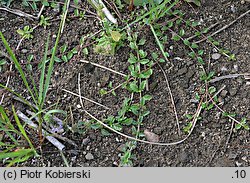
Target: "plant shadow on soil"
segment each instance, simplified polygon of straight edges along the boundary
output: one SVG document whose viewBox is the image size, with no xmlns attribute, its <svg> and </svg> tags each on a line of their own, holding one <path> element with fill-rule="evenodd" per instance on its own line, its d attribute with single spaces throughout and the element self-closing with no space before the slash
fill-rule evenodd
<svg viewBox="0 0 250 183">
<path fill-rule="evenodd" d="M 229 144 L 225 147 L 230 132 L 231 124 L 227 118 L 223 117 L 221 113 L 215 108 L 210 111 L 205 111 L 201 113 L 202 120 L 198 122 L 193 132 L 189 138 L 179 145 L 163 147 L 138 143 L 137 148 L 133 151 L 135 155 L 134 166 L 246 166 L 250 166 L 250 154 L 249 131 L 240 130 L 232 134 Z M 47 101 L 53 104 L 59 100 L 59 108 L 69 112 L 72 108 L 73 122 L 69 117 L 65 123 L 69 125 L 82 121 L 91 120 L 81 109 L 76 107 L 80 103 L 79 98 L 61 91 L 65 89 L 78 93 L 77 73 L 81 73 L 81 95 L 103 104 L 112 110 L 108 110 L 84 100 L 84 108 L 99 119 L 103 119 L 110 114 L 115 114 L 121 105 L 125 96 L 130 97 L 122 88 L 116 91 L 117 96 L 109 95 L 103 96 L 99 94 L 100 89 L 107 87 L 110 80 L 115 86 L 121 83 L 123 77 L 88 64 L 80 63 L 79 58 L 95 62 L 123 73 L 127 72 L 128 65 L 127 61 L 130 49 L 125 46 L 118 50 L 114 56 L 104 56 L 93 53 L 91 47 L 89 55 L 76 56 L 67 63 L 56 63 Z M 70 166 L 116 166 L 119 162 L 120 149 L 128 140 L 114 134 L 103 137 L 99 130 L 89 130 L 84 134 L 73 133 L 68 130 L 64 135 L 75 142 L 79 148 L 75 148 L 65 143 L 66 147 L 65 154 Z M 159 68 L 155 66 L 153 75 L 149 82 L 149 92 L 154 97 L 148 107 L 151 112 L 146 118 L 142 127 L 160 135 L 161 142 L 170 142 L 179 140 L 176 127 L 174 114 L 166 84 L 163 74 Z M 199 79 L 199 67 L 194 61 L 187 57 L 180 48 L 173 54 L 182 59 L 173 59 L 174 68 L 168 73 L 168 77 L 175 101 L 182 129 L 186 124 L 185 114 L 195 112 L 197 104 L 192 100 L 202 83 Z M 237 61 L 229 61 L 223 57 L 217 60 L 211 59 L 210 70 L 214 70 L 217 76 L 235 73 L 246 73 L 250 71 L 250 16 L 249 14 L 224 31 L 216 35 L 215 39 L 219 40 L 223 46 L 236 54 Z M 223 25 L 233 20 L 250 8 L 249 3 L 241 4 L 239 0 L 229 1 L 202 1 L 202 7 L 191 9 L 189 5 L 183 5 L 179 8 L 186 12 L 185 16 L 203 22 L 204 25 L 208 26 L 218 21 Z M 225 85 L 224 93 L 218 96 L 223 103 L 222 107 L 225 111 L 237 114 L 241 117 L 245 116 L 250 120 L 250 86 L 244 78 L 239 77 L 235 79 L 222 80 L 213 84 L 218 89 Z M 93 18 L 75 19 L 66 22 L 64 33 L 60 41 L 60 46 L 66 43 L 72 48 L 78 45 L 80 37 L 86 34 L 96 32 L 101 28 L 98 21 Z M 29 54 L 34 54 L 35 61 L 39 61 L 42 57 L 48 31 L 55 35 L 59 22 L 55 22 L 45 30 L 41 27 L 35 30 L 33 39 L 24 41 L 16 54 L 18 59 L 24 63 Z M 33 22 L 2 11 L 0 11 L 0 28 L 12 48 L 16 47 L 20 39 L 16 31 L 26 25 L 32 26 Z M 32 159 L 17 166 L 64 166 L 60 153 L 46 140 L 42 146 L 43 152 L 39 158 Z M 144 49 L 149 52 L 158 48 L 149 29 L 145 28 L 139 32 L 139 36 L 144 36 L 147 41 Z M 23 86 L 17 72 L 14 69 L 9 86 L 19 92 L 23 92 Z M 25 111 L 25 107 L 6 94 L 3 106 L 10 107 L 12 103 L 20 110 Z M 8 69 L 6 66 L 1 73 L 1 83 L 6 83 Z M 201 45 L 207 53 L 214 53 L 210 44 L 202 43 Z M 81 147 L 82 141 L 87 138 L 91 140 L 85 145 Z M 94 156 L 89 159 L 86 155 L 90 153 Z M 32 67 L 37 70 L 37 64 Z M 0 49 L 4 47 L 1 42 Z M 167 69 L 163 63 L 162 68 Z"/>
</svg>

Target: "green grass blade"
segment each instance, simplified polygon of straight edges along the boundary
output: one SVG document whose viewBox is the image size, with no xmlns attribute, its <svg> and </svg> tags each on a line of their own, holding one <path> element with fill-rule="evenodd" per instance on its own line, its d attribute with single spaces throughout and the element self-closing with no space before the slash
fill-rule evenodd
<svg viewBox="0 0 250 183">
<path fill-rule="evenodd" d="M 58 45 L 60 39 L 60 35 L 62 34 L 66 18 L 69 6 L 69 4 L 70 0 L 65 0 L 65 6 L 66 8 L 63 16 L 62 17 L 59 28 L 57 35 L 56 41 L 54 46 L 53 49 L 52 56 L 51 56 L 49 65 L 44 86 L 43 95 L 43 100 L 45 100 L 46 96 L 49 86 L 52 73 L 54 65 L 55 57 Z M 41 106 L 41 108 L 43 104 L 42 102 Z"/>
<path fill-rule="evenodd" d="M 163 46 L 160 41 L 152 25 L 153 24 L 149 24 L 151 30 L 156 40 L 157 44 L 160 49 L 160 50 L 162 53 L 166 62 L 168 61 L 168 59 L 163 47 Z"/>
<path fill-rule="evenodd" d="M 14 127 L 11 123 L 3 107 L 1 105 L 0 107 L 0 115 L 1 113 L 0 120 L 0 126 L 2 129 L 14 143 L 15 145 L 19 145 L 19 143 L 18 142 L 10 132 L 11 131 L 12 131 L 18 134 L 18 133 Z M 6 127 L 6 126 L 9 128 L 8 130 Z"/>
<path fill-rule="evenodd" d="M 37 100 L 38 98 L 38 92 L 36 84 L 34 80 L 34 79 L 33 75 L 31 71 L 28 71 L 30 76 L 31 84 L 32 82 L 34 93 Z"/>
<path fill-rule="evenodd" d="M 18 157 L 13 160 L 9 163 L 7 167 L 11 167 L 13 165 L 17 163 L 21 163 L 28 160 L 30 158 L 34 156 L 35 156 L 35 152 L 34 151 L 21 157 Z"/>
<path fill-rule="evenodd" d="M 32 143 L 26 133 L 25 130 L 21 124 L 17 115 L 15 111 L 14 106 L 12 106 L 13 114 L 18 127 L 20 131 L 23 136 L 27 141 L 32 149 L 35 149 Z"/>
<path fill-rule="evenodd" d="M 1 152 L 0 153 L 0 160 L 7 158 L 13 158 L 25 156 L 27 154 L 32 153 L 35 151 L 32 149 L 19 149 L 19 150 L 12 152 L 6 152 L 8 153 L 4 152 L 5 153 Z"/>
<path fill-rule="evenodd" d="M 29 92 L 35 104 L 37 104 L 37 102 L 29 85 L 24 72 L 22 68 L 15 55 L 11 49 L 9 45 L 1 31 L 0 32 L 0 36 L 3 43 L 7 51 L 15 65 L 20 74 L 21 77 L 25 85 L 25 86 Z"/>
<path fill-rule="evenodd" d="M 15 164 L 16 163 L 20 163 L 26 161 L 31 157 L 32 157 L 36 155 L 36 151 L 35 153 L 34 149 L 19 149 L 19 150 L 11 152 L 0 152 L 0 160 L 7 159 L 5 158 L 10 158 L 14 160 L 7 160 L 7 162 L 9 162 L 8 166 L 6 167 L 9 167 Z"/>
<path fill-rule="evenodd" d="M 29 120 L 31 120 L 35 118 L 41 114 L 44 113 L 46 113 L 46 111 L 56 105 L 57 104 L 52 104 L 52 105 L 44 109 L 40 110 L 29 118 Z"/>
<path fill-rule="evenodd" d="M 1 87 L 12 93 L 18 97 L 18 98 L 22 100 L 23 103 L 29 106 L 31 110 L 35 112 L 37 110 L 31 105 L 30 104 L 30 103 L 19 94 L 7 87 L 1 84 L 0 83 L 0 87 Z"/>
<path fill-rule="evenodd" d="M 122 30 L 127 29 L 125 28 L 129 27 L 134 24 L 142 20 L 148 16 L 149 16 L 153 13 L 158 11 L 158 10 L 163 8 L 167 4 L 171 1 L 169 0 L 165 0 L 164 2 L 153 8 L 151 10 L 144 14 L 140 16 L 135 20 L 124 27 Z M 176 5 L 179 1 L 180 0 L 178 0 L 174 1 L 169 7 L 168 6 L 164 12 L 165 13 L 167 12 Z"/>
<path fill-rule="evenodd" d="M 39 85 L 39 93 L 38 102 L 40 107 L 43 102 L 44 102 L 45 98 L 43 98 L 43 93 L 44 87 L 43 89 L 44 83 L 45 71 L 45 67 L 48 53 L 48 49 L 49 43 L 50 34 L 49 33 L 47 40 L 45 48 L 44 56 L 42 62 L 42 66 L 40 78 Z"/>
<path fill-rule="evenodd" d="M 10 128 L 11 129 L 15 129 L 11 122 L 10 122 L 9 118 L 6 113 L 3 107 L 1 105 L 0 108 L 0 112 L 1 116 L 0 121 L 1 122 L 5 121 Z"/>
</svg>

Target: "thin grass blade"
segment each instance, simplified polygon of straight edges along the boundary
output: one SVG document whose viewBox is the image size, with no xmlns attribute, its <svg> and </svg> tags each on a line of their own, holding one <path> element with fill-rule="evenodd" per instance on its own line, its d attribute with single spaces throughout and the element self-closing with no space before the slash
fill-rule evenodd
<svg viewBox="0 0 250 183">
<path fill-rule="evenodd" d="M 70 0 L 65 0 L 65 10 L 61 20 L 55 44 L 53 48 L 52 56 L 51 56 L 49 65 L 44 86 L 43 94 L 43 98 L 45 101 L 45 97 L 46 97 L 49 86 L 52 73 L 54 65 L 55 57 L 58 45 L 60 39 L 60 35 L 62 34 L 66 18 L 69 6 Z"/>
<path fill-rule="evenodd" d="M 29 92 L 35 104 L 37 104 L 37 102 L 31 89 L 29 85 L 24 72 L 21 66 L 12 50 L 9 45 L 1 31 L 0 32 L 0 37 L 7 51 L 15 65 L 20 74 L 21 77 L 23 81 L 25 86 Z"/>
<path fill-rule="evenodd" d="M 45 48 L 44 56 L 42 61 L 42 65 L 40 78 L 39 87 L 39 94 L 38 101 L 40 107 L 43 102 L 44 102 L 45 98 L 43 98 L 44 86 L 45 71 L 45 67 L 48 53 L 49 41 L 50 35 L 49 33 L 47 40 Z"/>
<path fill-rule="evenodd" d="M 18 127 L 23 136 L 27 141 L 28 142 L 30 147 L 33 149 L 34 149 L 34 147 L 32 143 L 26 133 L 25 130 L 21 124 L 19 119 L 14 108 L 14 106 L 12 106 L 13 114 Z"/>
</svg>

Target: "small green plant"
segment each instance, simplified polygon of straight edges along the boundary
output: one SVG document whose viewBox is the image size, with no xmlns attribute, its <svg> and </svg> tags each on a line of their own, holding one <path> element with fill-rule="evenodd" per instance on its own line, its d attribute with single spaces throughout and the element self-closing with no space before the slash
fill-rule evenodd
<svg viewBox="0 0 250 183">
<path fill-rule="evenodd" d="M 115 97 L 116 95 L 115 89 L 117 88 L 113 88 L 113 83 L 111 82 L 109 82 L 108 87 L 110 90 L 108 91 L 104 89 L 101 89 L 99 93 L 101 94 L 99 95 L 105 95 L 109 93 L 112 93 Z"/>
<path fill-rule="evenodd" d="M 22 29 L 18 29 L 17 32 L 22 38 L 23 39 L 32 39 L 33 37 L 32 32 L 33 34 L 33 29 L 28 26 L 24 26 L 24 28 Z"/>
<path fill-rule="evenodd" d="M 184 128 L 183 129 L 184 132 L 188 134 L 189 132 L 190 134 L 190 131 L 193 126 L 192 120 L 193 121 L 195 117 L 195 115 L 187 114 L 185 116 L 188 120 L 188 122 Z M 197 121 L 202 119 L 199 115 L 196 120 L 197 120 Z"/>
<path fill-rule="evenodd" d="M 93 130 L 100 130 L 102 135 L 105 136 L 109 136 L 111 133 L 104 128 L 102 127 L 104 126 L 100 125 L 101 124 L 93 120 L 88 120 L 90 121 L 80 121 L 72 127 L 72 129 L 73 131 L 78 133 L 81 134 L 85 134 L 88 130 L 92 129 Z"/>
<path fill-rule="evenodd" d="M 78 10 L 80 9 L 76 8 L 74 10 L 74 14 L 75 16 L 79 16 L 80 18 L 84 18 L 85 12 Z M 77 7 L 79 6 L 79 0 L 74 0 L 74 5 Z"/>
<path fill-rule="evenodd" d="M 130 167 L 133 166 L 133 160 L 137 159 L 136 158 L 132 153 L 132 152 L 136 147 L 136 142 L 134 141 L 128 141 L 130 142 L 126 142 L 126 143 L 122 150 L 121 150 L 123 153 L 124 154 L 120 156 L 121 160 L 120 162 L 120 166 L 126 167 Z"/>
<path fill-rule="evenodd" d="M 242 118 L 240 122 L 241 123 L 239 123 L 235 125 L 235 129 L 238 130 L 242 128 L 246 130 L 250 130 L 250 129 L 247 123 L 247 119 L 246 118 Z"/>
<path fill-rule="evenodd" d="M 2 32 L 0 30 L 0 39 L 2 40 L 3 44 L 15 66 L 15 67 L 19 73 L 24 85 L 26 88 L 32 100 L 35 107 L 31 104 L 19 94 L 7 87 L 2 84 L 0 86 L 20 98 L 23 102 L 29 106 L 31 110 L 35 113 L 30 119 L 30 120 L 36 117 L 38 118 L 38 133 L 39 137 L 42 137 L 42 123 L 48 121 L 50 114 L 61 113 L 66 114 L 60 110 L 53 110 L 47 111 L 44 107 L 49 86 L 53 70 L 58 45 L 60 38 L 61 32 L 63 28 L 66 17 L 66 13 L 64 13 L 61 20 L 58 32 L 52 53 L 49 62 L 48 67 L 46 64 L 48 53 L 49 42 L 50 34 L 49 35 L 45 47 L 44 55 L 41 62 L 41 72 L 39 82 L 39 86 L 37 86 L 33 78 L 31 76 L 31 85 L 28 81 L 27 76 L 17 58 L 12 50 L 9 45 Z M 11 163 L 11 165 L 18 162 L 24 161 L 34 154 L 34 148 L 29 139 L 15 112 L 14 107 L 13 108 L 13 112 L 14 118 L 21 133 L 32 149 L 20 150 L 16 152 L 11 151 L 12 149 L 7 148 L 5 152 L 1 153 L 0 159 L 11 158 L 15 158 Z M 28 39 L 33 37 L 31 34 L 33 30 L 28 27 L 30 26 L 25 26 L 24 30 L 19 30 L 18 33 L 24 38 Z M 1 115 L 4 115 L 0 118 L 1 122 L 4 120 L 10 125 L 11 124 L 6 116 L 3 109 L 1 109 Z M 8 127 L 4 132 L 8 133 L 8 128 L 13 128 L 12 126 L 6 126 Z M 28 63 L 32 60 L 33 56 L 29 56 Z M 40 143 L 44 140 L 41 138 Z M 48 72 L 46 74 L 46 67 Z M 4 125 L 2 128 L 6 127 Z M 12 137 L 8 134 L 10 138 Z M 42 114 L 45 112 L 45 115 Z M 11 140 L 14 141 L 14 139 Z"/>
<path fill-rule="evenodd" d="M 48 17 L 44 17 L 46 16 L 41 15 L 39 25 L 44 27 L 45 30 L 46 28 L 46 27 L 51 25 L 51 23 L 49 23 L 50 18 Z"/>
<path fill-rule="evenodd" d="M 138 39 L 138 34 L 128 31 L 128 35 L 127 38 L 129 42 L 129 46 L 132 50 L 128 59 L 129 65 L 128 69 L 130 74 L 125 78 L 125 82 L 123 84 L 123 88 L 127 89 L 131 94 L 132 97 L 128 98 L 126 97 L 121 108 L 118 112 L 116 116 L 110 116 L 103 121 L 107 124 L 112 128 L 118 131 L 122 131 L 124 126 L 131 127 L 132 134 L 137 138 L 141 138 L 144 137 L 144 133 L 140 131 L 140 126 L 143 124 L 144 118 L 150 114 L 149 110 L 147 110 L 146 103 L 152 99 L 152 96 L 145 94 L 149 79 L 153 73 L 153 69 L 154 61 L 156 62 L 156 58 L 153 61 L 148 58 L 149 56 L 147 52 L 142 49 L 146 42 L 146 38 Z M 159 5 L 154 3 L 150 4 L 151 11 L 150 12 L 156 16 L 151 16 L 151 14 L 147 13 L 130 24 L 133 24 L 140 21 L 142 21 L 145 17 L 149 16 L 150 20 L 145 20 L 144 22 L 148 23 L 149 21 L 153 21 L 167 14 L 168 10 L 174 6 L 176 2 L 172 4 L 166 8 L 165 5 L 170 1 L 165 1 L 164 3 Z M 132 166 L 134 157 L 132 152 L 136 147 L 136 142 L 132 141 L 127 143 L 122 155 L 121 156 L 120 166 Z M 112 38 L 112 41 L 120 40 L 120 32 L 112 32 L 112 29 L 106 24 L 104 24 L 106 38 L 100 37 L 105 40 Z M 111 93 L 103 89 L 100 92 L 102 95 Z M 155 52 L 155 57 L 159 56 Z M 96 128 L 100 128 L 99 123 Z M 100 43 L 106 43 L 104 40 Z"/>
<path fill-rule="evenodd" d="M 249 125 L 247 123 L 247 118 L 243 117 L 239 123 L 238 121 L 235 125 L 235 129 L 238 130 L 242 129 L 246 130 L 250 130 Z M 232 119 L 235 123 L 237 121 L 233 118 L 237 116 L 236 115 L 235 113 L 231 113 L 223 112 L 223 116 L 226 117 L 228 117 L 231 121 Z"/>
<path fill-rule="evenodd" d="M 31 1 L 26 0 L 22 0 L 22 5 L 27 7 L 31 7 L 33 10 L 37 10 L 38 9 L 37 6 L 37 2 L 35 0 Z"/>
<path fill-rule="evenodd" d="M 142 124 L 145 117 L 150 113 L 146 107 L 146 103 L 153 98 L 149 95 L 142 94 L 146 91 L 147 79 L 151 76 L 153 72 L 152 68 L 153 62 L 147 58 L 148 53 L 143 50 L 139 47 L 144 45 L 146 41 L 145 39 L 138 40 L 138 36 L 135 32 L 132 36 L 128 36 L 128 40 L 130 41 L 130 47 L 133 52 L 131 52 L 128 61 L 130 65 L 128 68 L 130 72 L 129 76 L 126 79 L 127 82 L 124 83 L 124 88 L 126 88 L 133 96 L 137 94 L 139 98 L 139 102 L 135 102 L 135 101 L 129 98 L 125 98 L 122 107 L 118 112 L 118 116 L 112 116 L 108 117 L 105 121 L 109 126 L 118 131 L 121 131 L 123 126 L 132 126 L 132 133 L 138 138 L 144 137 L 144 135 L 139 129 Z M 121 157 L 121 165 L 127 166 L 132 164 L 131 156 L 132 150 L 136 147 L 136 143 L 132 141 L 128 143 L 132 146 L 128 146 Z M 133 117 L 127 117 L 132 115 L 132 113 Z"/>
<path fill-rule="evenodd" d="M 55 57 L 55 61 L 58 62 L 67 62 L 72 59 L 74 55 L 78 53 L 76 48 L 74 48 L 70 50 L 68 50 L 68 48 L 67 44 L 65 44 L 60 48 L 59 52 L 60 50 L 60 57 L 58 56 L 59 57 Z"/>
<path fill-rule="evenodd" d="M 94 48 L 94 50 L 97 54 L 98 53 L 106 55 L 114 55 L 116 50 L 120 48 L 123 44 L 124 36 L 122 32 L 117 28 L 116 28 L 110 23 L 105 19 L 103 19 L 103 29 L 104 29 L 101 34 L 100 38 L 96 39 L 97 43 Z"/>
</svg>

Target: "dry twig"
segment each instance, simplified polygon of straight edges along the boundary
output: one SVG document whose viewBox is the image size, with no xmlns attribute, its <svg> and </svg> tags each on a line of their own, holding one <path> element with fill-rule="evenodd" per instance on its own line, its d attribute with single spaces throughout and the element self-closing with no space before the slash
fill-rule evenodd
<svg viewBox="0 0 250 183">
<path fill-rule="evenodd" d="M 163 75 L 164 75 L 168 90 L 169 90 L 170 97 L 173 108 L 175 114 L 176 122 L 179 136 L 181 134 L 179 122 L 178 115 L 175 104 L 174 99 L 170 86 L 167 76 L 164 70 L 158 62 L 157 64 L 160 68 L 163 73 Z"/>
<path fill-rule="evenodd" d="M 83 99 L 95 104 L 100 106 L 106 109 L 111 109 L 99 103 L 85 97 L 79 95 L 68 90 L 64 89 L 61 89 L 64 91 L 71 94 L 72 95 L 79 97 L 81 97 Z"/>
<path fill-rule="evenodd" d="M 223 76 L 217 77 L 216 77 L 208 82 L 209 83 L 213 83 L 217 82 L 221 80 L 228 79 L 236 78 L 242 76 L 246 76 L 250 75 L 250 73 L 245 73 L 241 74 L 231 74 Z"/>
<path fill-rule="evenodd" d="M 125 77 L 126 77 L 126 75 L 117 71 L 114 70 L 101 65 L 99 65 L 99 64 L 84 60 L 80 60 L 80 62 L 90 64 L 95 66 L 109 71 L 122 76 Z"/>
<path fill-rule="evenodd" d="M 39 20 L 40 17 L 44 8 L 44 5 L 43 5 L 40 10 L 37 16 L 32 15 L 21 11 L 17 9 L 11 9 L 7 7 L 0 7 L 0 10 L 6 11 L 13 14 L 23 17 L 27 18 L 31 20 Z"/>
</svg>

